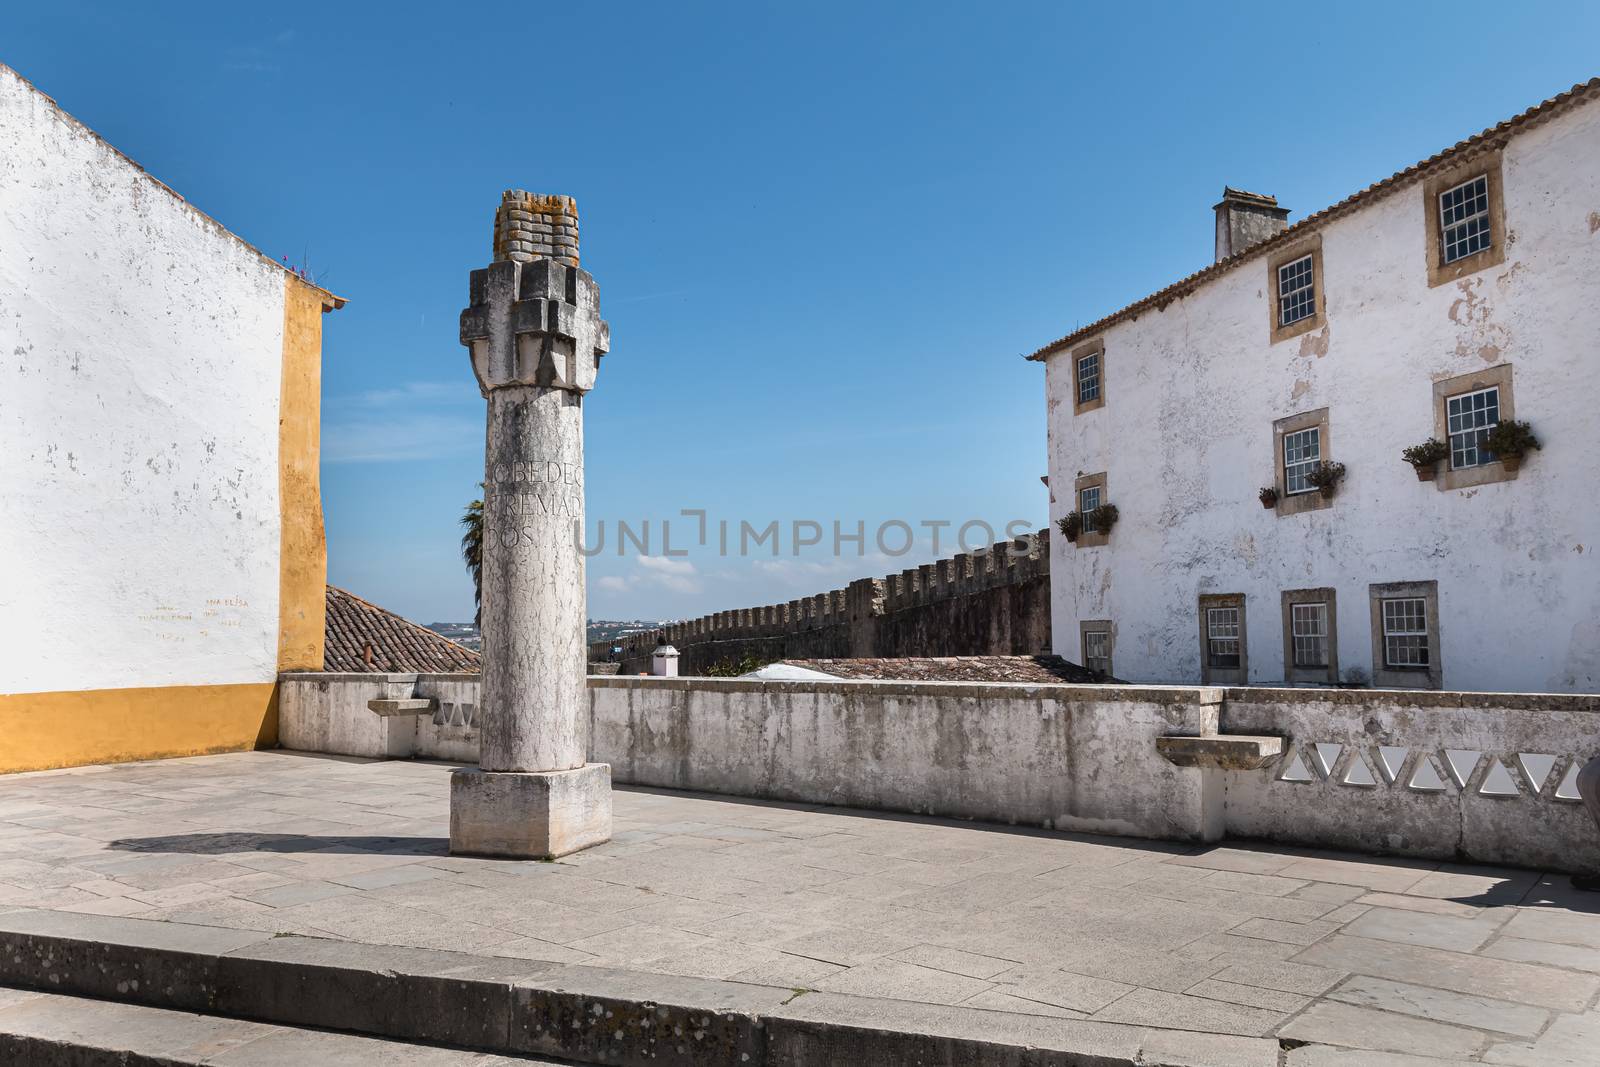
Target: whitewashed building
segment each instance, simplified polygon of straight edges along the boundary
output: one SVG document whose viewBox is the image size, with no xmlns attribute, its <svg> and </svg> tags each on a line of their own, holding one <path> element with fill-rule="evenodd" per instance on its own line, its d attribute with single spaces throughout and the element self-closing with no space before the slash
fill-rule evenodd
<svg viewBox="0 0 1600 1067">
<path fill-rule="evenodd" d="M 0 64 L 0 772 L 236 749 L 275 742 L 279 671 L 323 667 L 326 557 L 318 476 L 322 313 L 343 303 L 234 236 L 65 112 L 11 69 Z"/>
<path fill-rule="evenodd" d="M 1600 79 L 1594 79 L 1292 225 L 1273 198 L 1227 190 L 1217 212 L 1216 262 L 1203 270 L 1038 350 L 1046 370 L 1052 523 L 1080 521 L 1076 539 L 1051 538 L 1054 651 L 1130 681 L 1235 684 L 1345 684 L 1496 691 L 1600 690 L 1600 156 Z M 1511 419 L 1527 423 L 1541 447 L 1519 456 L 1492 452 L 1490 433 Z M 1401 453 L 1432 438 L 1444 445 L 1444 459 L 1417 471 Z"/>
</svg>

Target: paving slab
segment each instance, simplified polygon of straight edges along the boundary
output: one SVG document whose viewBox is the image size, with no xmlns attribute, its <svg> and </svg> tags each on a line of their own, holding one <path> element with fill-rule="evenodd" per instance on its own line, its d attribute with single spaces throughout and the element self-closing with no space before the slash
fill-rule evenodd
<svg viewBox="0 0 1600 1067">
<path fill-rule="evenodd" d="M 1352 935 L 1470 953 L 1483 945 L 1492 937 L 1509 916 L 1492 912 L 1480 913 L 1471 917 L 1448 916 L 1373 907 L 1343 926 L 1343 932 Z"/>
<path fill-rule="evenodd" d="M 764 1002 L 797 996 L 785 1007 L 794 1048 L 814 1058 L 818 1050 L 872 1047 L 862 1035 L 887 1018 L 910 1025 L 928 1055 L 956 1055 L 958 1021 L 998 1034 L 996 1017 L 1028 1027 L 1075 1025 L 1088 1047 L 1155 1048 L 1138 1034 L 1172 1035 L 1246 1057 L 1334 1022 L 1399 1020 L 1394 1033 L 1442 1035 L 1430 1058 L 1470 1045 L 1514 1064 L 1558 1050 L 1592 1025 L 1586 1009 L 1600 996 L 1600 902 L 1542 874 L 1235 842 L 1200 847 L 623 787 L 616 791 L 614 841 L 554 864 L 448 856 L 448 764 L 261 752 L 39 773 L 0 778 L 0 981 L 44 962 L 28 939 L 77 937 L 80 964 L 104 975 L 103 996 L 128 1000 L 137 981 L 196 1004 L 215 996 L 215 974 L 194 961 L 214 950 L 257 967 L 291 963 L 272 954 L 302 953 L 304 974 L 382 957 L 386 949 L 476 959 L 488 984 L 539 991 L 537 975 L 634 974 L 659 988 L 682 981 L 755 989 Z M 438 1015 L 444 1021 L 465 1018 L 474 997 L 471 976 L 435 974 L 422 962 L 367 969 L 428 980 L 458 1006 Z M 138 958 L 128 926 L 167 925 L 159 967 Z M 1374 1056 L 1416 1055 L 1403 1039 L 1343 1035 Z M 371 1010 L 366 1026 L 401 1027 L 405 1008 Z M 474 1007 L 491 1031 L 498 1008 Z M 530 1003 L 557 990 L 516 994 Z"/>
<path fill-rule="evenodd" d="M 1312 1006 L 1279 1030 L 1279 1036 L 1303 1041 L 1373 1050 L 1462 1059 L 1472 1057 L 1487 1043 L 1485 1035 L 1471 1028 L 1454 1026 L 1388 1012 L 1324 1000 Z"/>
<path fill-rule="evenodd" d="M 1327 995 L 1330 1000 L 1511 1035 L 1534 1037 L 1552 1020 L 1550 1011 L 1516 1003 L 1365 976 L 1355 976 Z"/>
<path fill-rule="evenodd" d="M 1409 945 L 1338 935 L 1301 953 L 1294 962 L 1348 970 L 1352 972 L 1451 991 L 1506 1000 L 1569 1012 L 1582 1012 L 1600 991 L 1600 977 L 1548 967 Z"/>
</svg>

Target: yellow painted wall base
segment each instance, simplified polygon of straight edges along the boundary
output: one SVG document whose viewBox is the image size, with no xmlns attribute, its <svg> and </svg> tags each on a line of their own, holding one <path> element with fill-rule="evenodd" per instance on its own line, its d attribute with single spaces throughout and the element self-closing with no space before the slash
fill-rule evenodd
<svg viewBox="0 0 1600 1067">
<path fill-rule="evenodd" d="M 0 695 L 0 773 L 244 750 L 271 743 L 276 736 L 277 684 L 270 683 L 163 687 Z"/>
</svg>

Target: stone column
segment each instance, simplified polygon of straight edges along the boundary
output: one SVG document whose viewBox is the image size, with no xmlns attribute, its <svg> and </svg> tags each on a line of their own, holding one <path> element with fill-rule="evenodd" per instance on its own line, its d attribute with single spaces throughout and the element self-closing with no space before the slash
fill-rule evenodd
<svg viewBox="0 0 1600 1067">
<path fill-rule="evenodd" d="M 493 263 L 471 274 L 469 307 L 461 313 L 461 336 L 487 404 L 481 604 L 483 666 L 479 716 L 481 765 L 452 774 L 451 847 L 452 853 L 529 858 L 557 857 L 608 840 L 611 833 L 610 767 L 586 762 L 588 735 L 585 560 L 579 548 L 584 512 L 582 403 L 608 345 L 608 327 L 599 314 L 598 289 L 590 275 L 578 267 L 577 211 L 570 197 L 507 191 L 495 217 Z"/>
</svg>

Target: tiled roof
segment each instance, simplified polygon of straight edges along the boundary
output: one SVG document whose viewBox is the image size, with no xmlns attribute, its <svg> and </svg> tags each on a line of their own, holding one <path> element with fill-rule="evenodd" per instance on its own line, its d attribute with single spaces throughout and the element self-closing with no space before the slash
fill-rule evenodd
<svg viewBox="0 0 1600 1067">
<path fill-rule="evenodd" d="M 822 672 L 846 679 L 879 680 L 1000 682 L 1053 683 L 1095 683 L 1109 680 L 1058 656 L 982 656 L 903 658 L 785 659 L 781 663 Z"/>
<path fill-rule="evenodd" d="M 1063 348 L 1094 335 L 1123 320 L 1136 317 L 1147 309 L 1163 309 L 1171 302 L 1189 294 L 1200 285 L 1297 238 L 1311 230 L 1425 178 L 1437 171 L 1468 159 L 1481 150 L 1502 147 L 1510 135 L 1535 126 L 1590 100 L 1600 91 L 1600 76 L 1578 85 L 1484 131 L 1364 189 L 1330 207 L 1308 216 L 1276 235 L 1201 270 L 1161 290 L 1046 345 L 1025 358 L 1038 361 Z"/>
<path fill-rule="evenodd" d="M 480 654 L 330 584 L 326 591 L 324 672 L 475 673 L 481 669 Z"/>
</svg>

